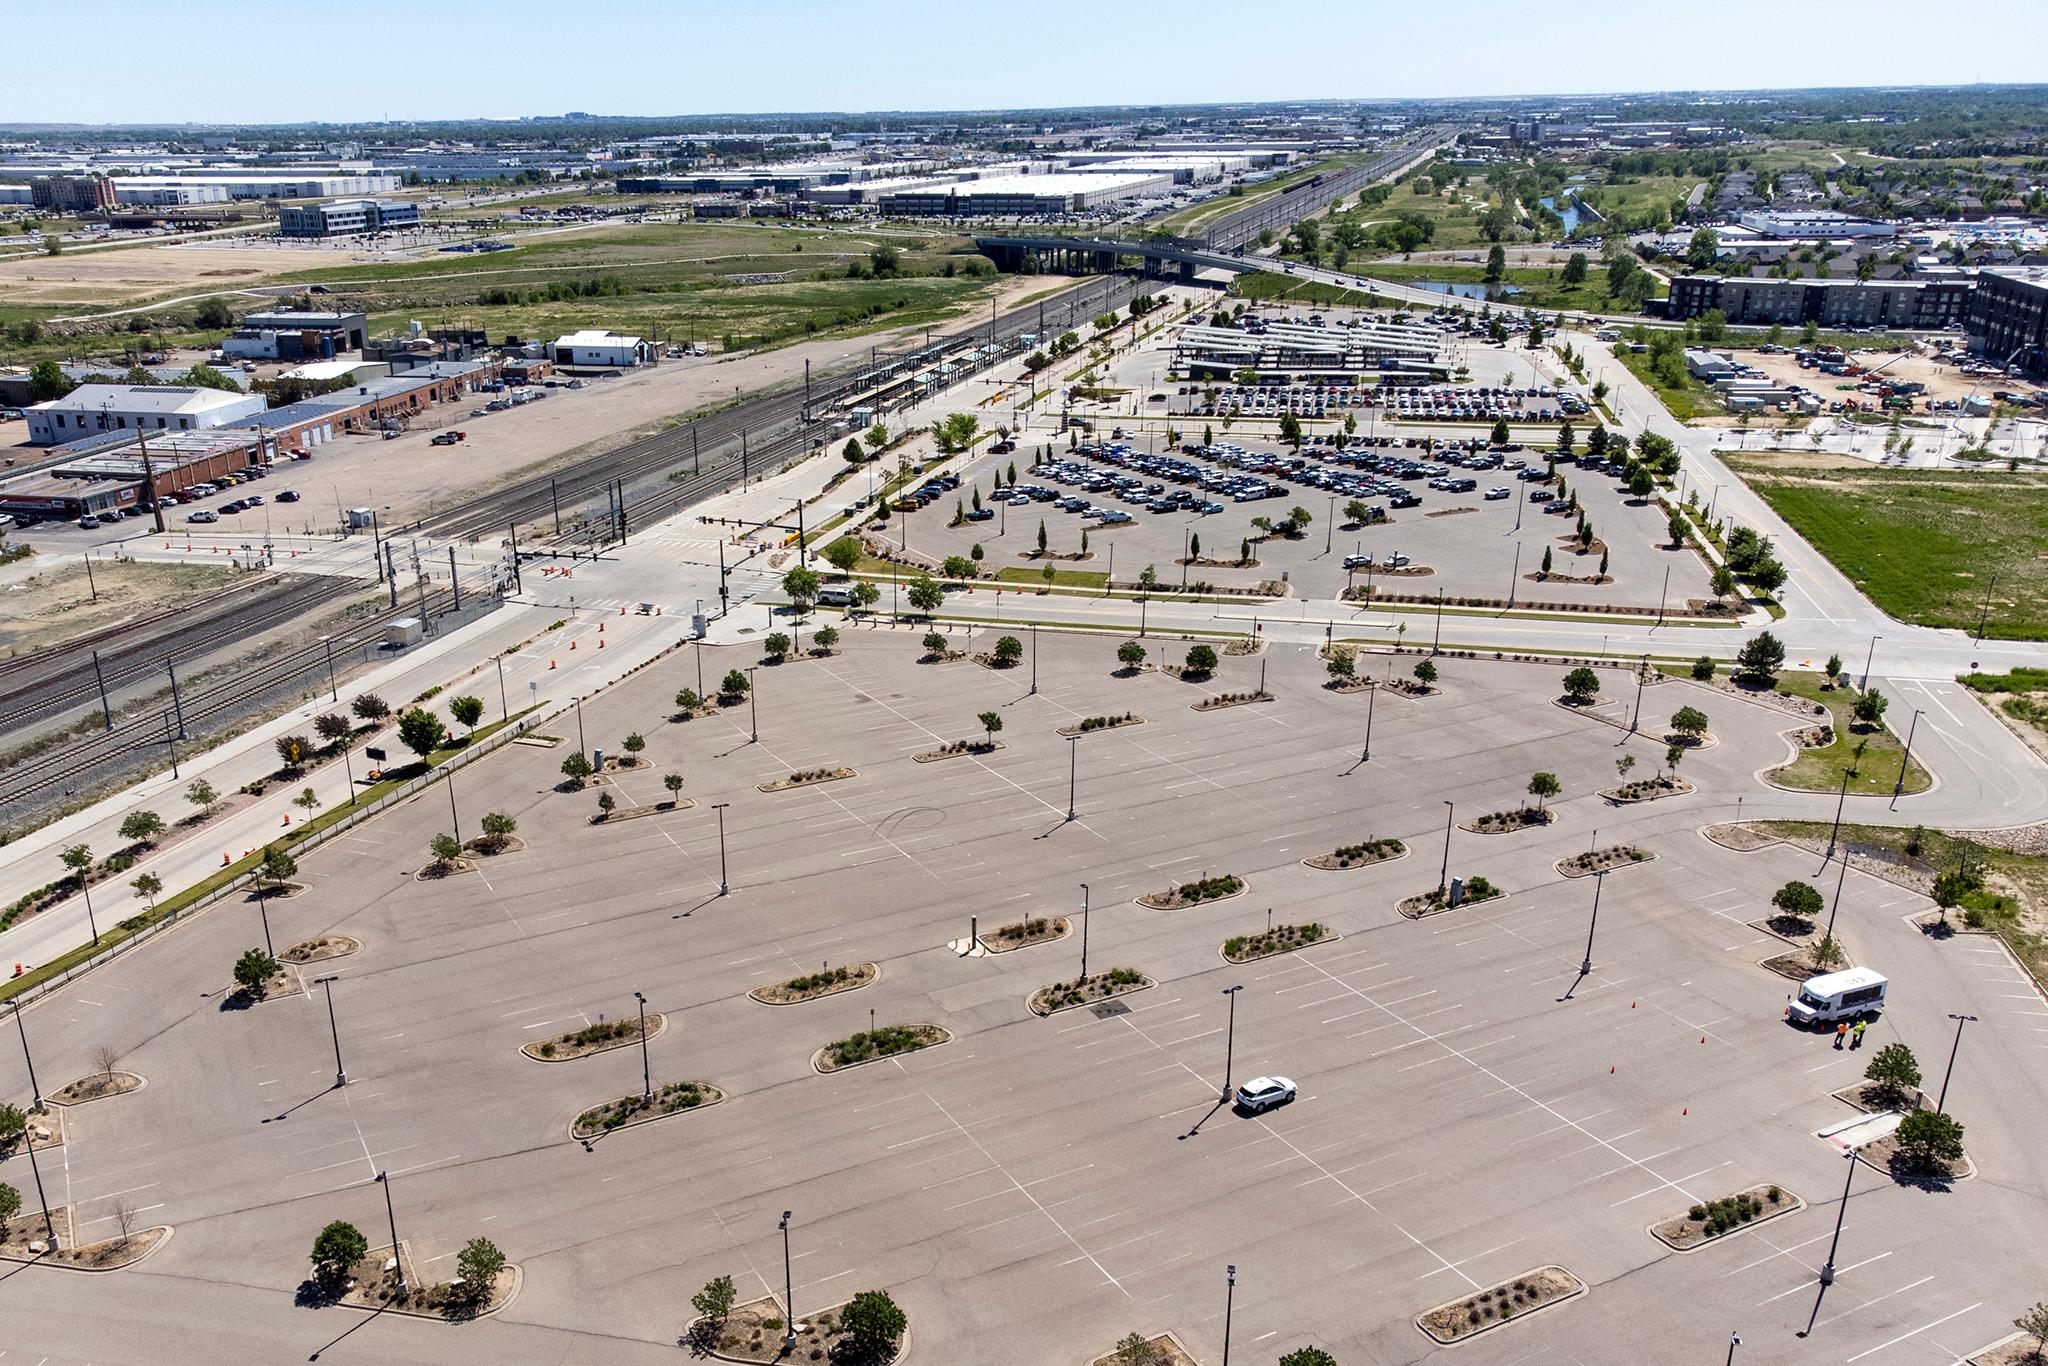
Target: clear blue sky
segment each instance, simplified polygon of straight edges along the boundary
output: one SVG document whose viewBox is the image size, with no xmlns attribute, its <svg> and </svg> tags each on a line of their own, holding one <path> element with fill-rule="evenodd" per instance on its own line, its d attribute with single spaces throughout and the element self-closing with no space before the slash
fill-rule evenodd
<svg viewBox="0 0 2048 1366">
<path fill-rule="evenodd" d="M 825 3 L 818 0 L 491 1 L 315 0 L 311 3 L 88 0 L 10 6 L 0 121 L 140 122 L 499 117 L 579 111 L 608 114 L 976 108 L 1341 97 L 1471 96 L 1654 89 L 2020 82 L 2048 79 L 2048 5 L 2037 0 L 1985 9 L 1892 0 L 1720 0 L 1709 5 L 1630 0 L 1365 0 L 1306 9 L 1318 22 L 1289 47 L 1286 6 L 1205 0 L 1118 6 L 1075 0 Z"/>
</svg>

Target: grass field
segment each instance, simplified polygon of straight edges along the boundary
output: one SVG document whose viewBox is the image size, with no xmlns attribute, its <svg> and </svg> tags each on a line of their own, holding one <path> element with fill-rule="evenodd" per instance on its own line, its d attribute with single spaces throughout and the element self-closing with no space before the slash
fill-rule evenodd
<svg viewBox="0 0 2048 1366">
<path fill-rule="evenodd" d="M 1289 301 L 1307 304 L 1402 309 L 1416 306 L 1371 292 L 1346 289 L 1321 282 L 1303 280 L 1270 271 L 1238 276 L 1230 288 L 1235 296 L 1254 301 Z"/>
<path fill-rule="evenodd" d="M 1778 460 L 1738 457 L 1728 462 L 1797 532 L 1829 558 L 1886 612 L 1908 622 L 1975 632 L 1982 614 L 1987 636 L 2032 640 L 2048 639 L 2048 601 L 2041 592 L 2043 562 L 2048 562 L 2048 476 L 1991 471 L 1964 473 L 1910 470 L 1801 468 L 1794 456 Z"/>
<path fill-rule="evenodd" d="M 1508 267 L 1501 282 L 1518 291 L 1497 301 L 1503 308 L 1534 308 L 1546 311 L 1622 312 L 1626 310 L 1605 292 L 1605 270 L 1595 265 L 1590 267 L 1587 279 L 1575 286 L 1564 284 L 1561 270 L 1538 267 Z M 1395 283 L 1418 281 L 1442 281 L 1466 284 L 1485 284 L 1485 267 L 1428 263 L 1400 264 L 1386 263 L 1353 268 L 1373 277 Z"/>
<path fill-rule="evenodd" d="M 1902 740 L 1886 723 L 1867 729 L 1859 728 L 1851 713 L 1857 694 L 1846 688 L 1823 689 L 1818 674 L 1784 673 L 1778 677 L 1777 691 L 1827 706 L 1832 714 L 1834 740 L 1828 746 L 1801 751 L 1792 763 L 1770 775 L 1778 782 L 1801 789 L 1831 792 L 1840 791 L 1844 774 L 1849 774 L 1848 789 L 1851 793 L 1888 795 L 1901 777 L 1900 764 L 1904 756 Z M 1904 772 L 1902 792 L 1909 794 L 1925 790 L 1932 780 L 1916 761 L 1908 764 Z"/>
<path fill-rule="evenodd" d="M 1724 415 L 1726 411 L 1710 387 L 1688 374 L 1683 386 L 1674 388 L 1664 384 L 1652 370 L 1648 353 L 1633 352 L 1625 345 L 1615 345 L 1615 357 L 1640 380 L 1649 386 L 1676 419 L 1684 423 L 1698 417 Z"/>
</svg>

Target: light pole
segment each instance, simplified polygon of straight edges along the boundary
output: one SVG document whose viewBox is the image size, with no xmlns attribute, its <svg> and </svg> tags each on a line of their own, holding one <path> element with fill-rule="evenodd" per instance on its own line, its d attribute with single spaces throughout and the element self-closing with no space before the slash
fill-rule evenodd
<svg viewBox="0 0 2048 1366">
<path fill-rule="evenodd" d="M 259 865 L 254 881 L 265 942 L 265 954 L 274 960 L 276 956 L 267 917 L 267 901 L 265 896 L 263 871 Z"/>
<path fill-rule="evenodd" d="M 1830 841 L 1826 855 L 1832 857 L 1837 848 L 1841 819 L 1846 798 L 1846 789 L 1848 781 L 1854 770 L 1845 768 L 1842 775 L 1841 788 L 1838 797 L 1838 806 L 1831 830 Z"/>
<path fill-rule="evenodd" d="M 1827 927 L 1823 939 L 1832 940 L 1834 926 L 1848 866 L 1848 859 L 1843 857 L 1838 874 L 1838 883 L 1830 910 Z"/>
<path fill-rule="evenodd" d="M 1360 764 L 1370 762 L 1370 743 L 1374 709 L 1378 684 L 1369 681 L 1368 691 L 1368 718 Z"/>
<path fill-rule="evenodd" d="M 328 671 L 330 675 L 330 702 L 338 702 L 338 689 L 333 659 L 332 636 L 324 635 L 319 638 L 325 647 L 326 660 Z"/>
<path fill-rule="evenodd" d="M 1083 895 L 1080 980 L 1085 982 L 1087 978 L 1088 929 L 1088 918 L 1090 891 L 1088 884 L 1080 884 Z"/>
<path fill-rule="evenodd" d="M 579 751 L 587 758 L 589 753 L 580 710 L 581 696 L 577 695 L 573 699 L 579 739 Z"/>
<path fill-rule="evenodd" d="M 400 1296 L 406 1295 L 408 1291 L 403 1260 L 395 1223 L 395 1210 L 392 1199 L 390 1182 L 388 1173 L 380 1170 L 374 1179 L 384 1187 L 387 1205 L 387 1215 L 392 1243 L 394 1261 L 397 1266 L 397 1289 Z"/>
<path fill-rule="evenodd" d="M 1924 709 L 1914 709 L 1898 775 L 1895 783 L 1893 795 L 1893 805 L 1902 792 L 1903 782 L 1910 764 L 1910 756 L 1913 739 L 1917 729 L 1917 722 Z"/>
<path fill-rule="evenodd" d="M 509 720 L 509 701 L 507 693 L 503 667 L 503 656 L 499 655 L 494 657 L 501 694 L 501 720 Z"/>
<path fill-rule="evenodd" d="M 1236 1275 L 1236 1266 L 1231 1264 L 1226 1267 L 1226 1314 L 1224 1338 L 1223 1366 L 1228 1366 L 1230 1342 L 1230 1334 Z"/>
<path fill-rule="evenodd" d="M 337 978 L 337 974 L 328 974 L 315 978 L 316 983 L 323 986 L 328 1010 L 336 1062 L 336 1073 L 335 1088 L 344 1087 L 349 1083 L 343 1064 L 337 1024 L 332 995 L 332 984 Z"/>
<path fill-rule="evenodd" d="M 1077 811 L 1076 805 L 1077 785 L 1078 744 L 1079 735 L 1068 737 L 1070 741 L 1070 800 L 1066 820 L 1070 822 L 1076 819 Z"/>
<path fill-rule="evenodd" d="M 1586 949 L 1580 970 L 1581 976 L 1589 975 L 1593 968 L 1591 954 L 1597 922 L 1597 913 L 1604 881 L 1605 870 L 1595 872 L 1595 896 L 1593 902 Z"/>
<path fill-rule="evenodd" d="M 731 803 L 715 803 L 712 808 L 717 814 L 719 841 L 721 881 L 718 894 L 721 898 L 729 893 L 726 848 L 724 811 Z"/>
<path fill-rule="evenodd" d="M 31 1164 L 32 1172 L 37 1190 L 38 1201 L 45 1221 L 46 1235 L 50 1249 L 56 1251 L 59 1245 L 40 1175 L 39 1163 L 36 1158 L 33 1135 L 33 1121 L 24 1129 L 22 1135 Z"/>
<path fill-rule="evenodd" d="M 1452 821 L 1454 817 L 1454 803 L 1446 799 L 1444 803 L 1447 808 L 1446 829 L 1443 858 L 1438 891 L 1443 892 L 1447 889 L 1448 881 L 1447 871 L 1452 827 Z"/>
<path fill-rule="evenodd" d="M 1956 1021 L 1956 1031 L 1952 1044 L 1951 1054 L 1945 1069 L 1943 1081 L 1938 1097 L 1936 1109 L 1937 1113 L 1945 1113 L 1945 1098 L 1959 1046 L 1964 1023 L 1977 1021 L 1978 1017 L 1969 1014 L 1949 1013 L 1949 1018 Z"/>
<path fill-rule="evenodd" d="M 1739 1333 L 1731 1333 L 1730 1341 L 1727 1359 L 1727 1366 L 1732 1366 L 1735 1355 L 1735 1348 L 1741 1344 Z"/>
<path fill-rule="evenodd" d="M 1859 692 L 1864 692 L 1868 690 L 1869 677 L 1875 646 L 1883 637 L 1874 635 L 1866 657 L 1866 666 L 1862 676 L 1862 681 L 1859 687 Z"/>
<path fill-rule="evenodd" d="M 784 1342 L 785 1353 L 793 1350 L 796 1342 L 796 1318 L 793 1305 L 793 1281 L 791 1269 L 792 1264 L 790 1252 L 790 1230 L 792 1211 L 784 1210 L 779 1227 L 783 1237 L 785 1257 L 785 1310 L 786 1324 Z"/>
<path fill-rule="evenodd" d="M 758 743 L 758 691 L 755 685 L 757 668 L 748 668 L 746 672 L 749 680 L 749 690 L 751 742 Z"/>
<path fill-rule="evenodd" d="M 643 1105 L 652 1105 L 651 1073 L 645 1017 L 646 996 L 637 989 L 634 994 L 638 1006 L 641 1050 L 643 1054 Z"/>
<path fill-rule="evenodd" d="M 1647 655 L 1643 655 L 1638 670 L 1638 691 L 1630 726 L 1630 734 L 1635 733 L 1639 723 L 1642 700 L 1647 673 Z"/>
<path fill-rule="evenodd" d="M 45 1103 L 34 1073 L 33 1063 L 21 1018 L 19 998 L 15 998 L 10 1003 L 13 1008 L 30 1082 L 34 1108 L 39 1109 L 43 1108 Z"/>
<path fill-rule="evenodd" d="M 1241 984 L 1222 990 L 1228 999 L 1229 1005 L 1226 1045 L 1226 1066 L 1221 1094 L 1222 1101 L 1228 1102 L 1231 1096 L 1231 1075 L 1234 1063 L 1234 1020 L 1236 995 L 1243 989 Z"/>
<path fill-rule="evenodd" d="M 460 843 L 459 815 L 456 805 L 456 801 L 453 785 L 453 767 L 452 762 L 444 767 L 444 776 L 450 800 L 451 816 L 454 837 Z"/>
<path fill-rule="evenodd" d="M 1848 1167 L 1842 1196 L 1827 1258 L 1820 1272 L 1820 1284 L 1824 1287 L 1832 1285 L 1836 1272 L 1836 1254 L 1855 1170 L 1856 1150 L 1852 1146 L 1844 1153 Z"/>
</svg>

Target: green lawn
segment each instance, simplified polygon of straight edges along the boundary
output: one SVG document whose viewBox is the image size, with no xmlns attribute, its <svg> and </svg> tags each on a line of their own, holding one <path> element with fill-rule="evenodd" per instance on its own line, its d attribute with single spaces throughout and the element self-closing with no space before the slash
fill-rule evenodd
<svg viewBox="0 0 2048 1366">
<path fill-rule="evenodd" d="M 1797 468 L 1796 464 L 1737 458 L 1729 462 L 1802 537 L 1822 552 L 1886 612 L 1908 622 L 1975 632 L 1982 614 L 1987 636 L 2028 640 L 2048 639 L 2048 600 L 2042 592 L 2042 565 L 2048 562 L 2048 476 L 1987 470 L 1964 473 L 1911 470 Z"/>
<path fill-rule="evenodd" d="M 1850 689 L 1823 690 L 1818 674 L 1780 673 L 1775 690 L 1827 706 L 1833 715 L 1835 740 L 1826 747 L 1801 751 L 1792 763 L 1770 775 L 1777 781 L 1791 787 L 1817 791 L 1840 791 L 1844 774 L 1849 773 L 1848 792 L 1869 795 L 1889 795 L 1899 779 L 1903 745 L 1899 735 L 1890 730 L 1891 712 L 1886 715 L 1886 723 L 1871 729 L 1859 729 L 1851 713 L 1857 695 Z M 1902 791 L 1909 794 L 1925 790 L 1932 780 L 1916 760 L 1907 766 Z"/>
<path fill-rule="evenodd" d="M 1087 571 L 1056 568 L 1052 583 L 1057 586 L 1079 588 L 1100 589 L 1107 583 L 1106 572 Z M 999 569 L 996 576 L 999 581 L 1034 586 L 1043 586 L 1046 582 L 1041 565 L 1026 566 L 1007 566 Z"/>
<path fill-rule="evenodd" d="M 1261 272 L 1237 277 L 1231 287 L 1233 294 L 1244 299 L 1259 301 L 1285 300 L 1307 304 L 1385 309 L 1412 309 L 1418 306 L 1371 292 L 1347 289 L 1321 282 L 1304 280 L 1273 272 Z"/>
<path fill-rule="evenodd" d="M 1615 357 L 1639 379 L 1649 386 L 1674 417 L 1681 422 L 1690 421 L 1697 417 L 1725 414 L 1725 410 L 1711 388 L 1688 374 L 1683 387 L 1665 386 L 1651 368 L 1649 353 L 1632 352 L 1625 343 L 1614 346 Z"/>
</svg>

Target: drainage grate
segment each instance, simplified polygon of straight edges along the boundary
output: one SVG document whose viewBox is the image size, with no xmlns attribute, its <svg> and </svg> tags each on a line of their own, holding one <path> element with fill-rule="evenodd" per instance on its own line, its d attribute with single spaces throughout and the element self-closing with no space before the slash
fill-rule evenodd
<svg viewBox="0 0 2048 1366">
<path fill-rule="evenodd" d="M 1120 1015 L 1130 1013 L 1130 1008 L 1122 1002 L 1112 1001 L 1103 1003 L 1092 1008 L 1092 1012 L 1098 1019 L 1107 1019 Z"/>
</svg>

